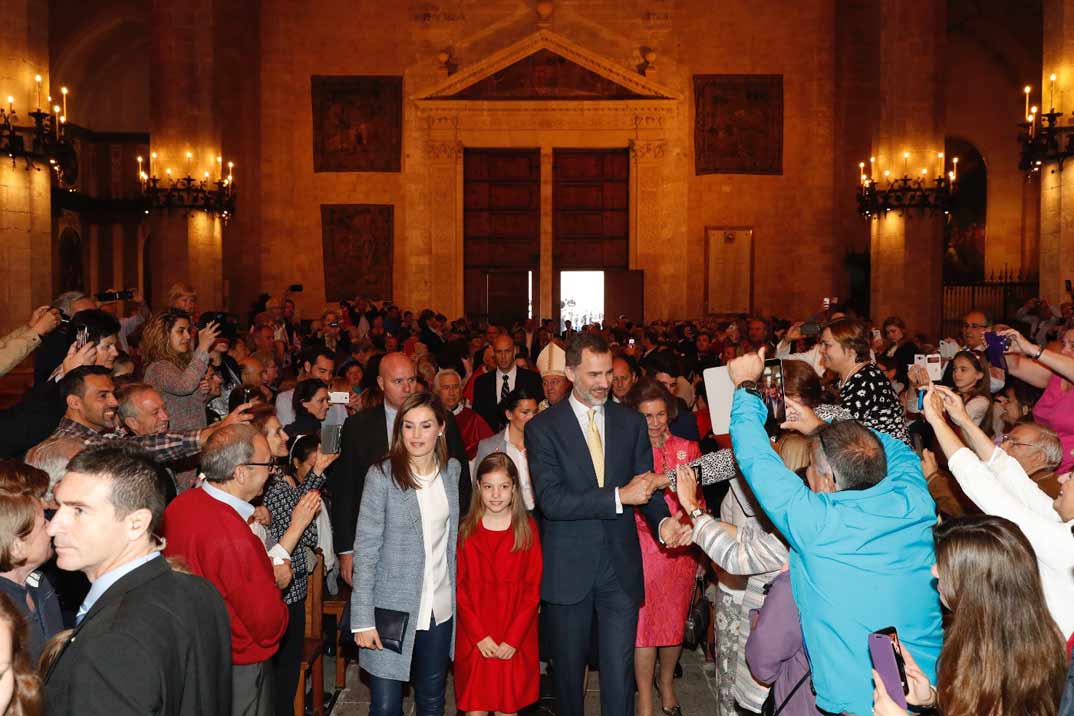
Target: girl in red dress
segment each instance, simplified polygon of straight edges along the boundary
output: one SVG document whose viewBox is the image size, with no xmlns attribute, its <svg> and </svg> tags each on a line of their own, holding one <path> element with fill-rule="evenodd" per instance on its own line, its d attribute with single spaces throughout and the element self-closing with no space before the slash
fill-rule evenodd
<svg viewBox="0 0 1074 716">
<path fill-rule="evenodd" d="M 456 707 L 471 716 L 493 713 L 510 716 L 539 699 L 539 677 L 537 621 L 542 569 L 542 555 L 534 520 L 528 515 L 521 494 L 518 470 L 510 457 L 498 451 L 487 456 L 476 469 L 476 486 L 468 515 L 460 525 L 457 564 L 457 625 L 454 675 Z"/>
</svg>

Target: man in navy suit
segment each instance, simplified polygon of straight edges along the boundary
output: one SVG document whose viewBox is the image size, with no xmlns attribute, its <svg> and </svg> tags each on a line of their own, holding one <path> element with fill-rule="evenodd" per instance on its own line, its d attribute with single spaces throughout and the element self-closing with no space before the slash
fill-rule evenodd
<svg viewBox="0 0 1074 716">
<path fill-rule="evenodd" d="M 536 373 L 517 366 L 515 362 L 517 348 L 512 337 L 506 334 L 500 334 L 494 338 L 492 345 L 496 369 L 480 376 L 475 380 L 474 389 L 473 409 L 495 430 L 503 430 L 506 424 L 506 419 L 500 410 L 499 405 L 507 394 L 518 388 L 523 388 L 533 397 L 541 396 L 543 392 L 542 378 Z"/>
<path fill-rule="evenodd" d="M 574 387 L 569 398 L 543 411 L 526 426 L 525 436 L 529 466 L 541 515 L 544 562 L 541 595 L 548 612 L 547 626 L 551 633 L 554 679 L 560 716 L 582 716 L 584 712 L 583 680 L 594 610 L 598 621 L 601 702 L 604 716 L 631 716 L 634 712 L 634 680 L 633 657 L 638 611 L 644 599 L 644 583 L 634 510 L 636 506 L 663 543 L 675 547 L 690 543 L 690 530 L 670 517 L 664 498 L 655 490 L 652 451 L 643 417 L 627 407 L 608 401 L 613 358 L 606 342 L 599 336 L 583 333 L 572 338 L 566 354 L 566 372 Z"/>
</svg>

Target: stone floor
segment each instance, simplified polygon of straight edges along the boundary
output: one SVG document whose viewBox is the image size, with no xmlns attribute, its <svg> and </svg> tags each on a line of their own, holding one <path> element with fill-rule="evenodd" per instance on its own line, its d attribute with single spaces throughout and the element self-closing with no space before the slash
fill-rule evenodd
<svg viewBox="0 0 1074 716">
<path fill-rule="evenodd" d="M 681 663 L 684 671 L 683 678 L 675 681 L 676 691 L 684 716 L 718 716 L 716 685 L 711 670 L 711 664 L 706 668 L 704 658 L 698 653 L 684 653 Z M 367 716 L 369 707 L 369 690 L 359 677 L 359 669 L 352 661 L 347 669 L 347 685 L 336 698 L 334 707 L 331 711 L 332 716 Z M 586 713 L 595 716 L 600 715 L 599 679 L 595 675 L 589 681 L 586 703 Z M 326 691 L 330 693 L 334 687 L 334 659 L 326 659 Z M 445 713 L 449 715 L 455 714 L 453 687 L 449 677 L 447 692 L 447 708 Z M 405 701 L 404 714 L 413 715 L 413 703 L 409 698 Z M 525 714 L 554 714 L 553 710 L 529 709 Z M 659 706 L 659 698 L 654 692 L 654 698 Z"/>
</svg>

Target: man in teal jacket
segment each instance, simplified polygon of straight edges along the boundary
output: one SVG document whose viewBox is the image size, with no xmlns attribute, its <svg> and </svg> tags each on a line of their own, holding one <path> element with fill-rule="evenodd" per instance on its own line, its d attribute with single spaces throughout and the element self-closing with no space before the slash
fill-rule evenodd
<svg viewBox="0 0 1074 716">
<path fill-rule="evenodd" d="M 791 580 L 811 666 L 818 707 L 827 712 L 867 716 L 872 713 L 872 683 L 867 638 L 871 632 L 894 625 L 901 641 L 933 683 L 942 640 L 940 602 L 930 570 L 935 561 L 932 529 L 936 522 L 935 507 L 915 453 L 903 443 L 849 421 L 827 425 L 810 415 L 817 438 L 810 474 L 811 485 L 828 484 L 828 492 L 813 492 L 777 456 L 765 431 L 766 405 L 754 391 L 763 368 L 763 353 L 746 355 L 729 364 L 730 377 L 736 386 L 730 428 L 735 457 L 746 480 L 762 508 L 789 543 Z M 798 427 L 807 421 L 800 414 Z"/>
</svg>

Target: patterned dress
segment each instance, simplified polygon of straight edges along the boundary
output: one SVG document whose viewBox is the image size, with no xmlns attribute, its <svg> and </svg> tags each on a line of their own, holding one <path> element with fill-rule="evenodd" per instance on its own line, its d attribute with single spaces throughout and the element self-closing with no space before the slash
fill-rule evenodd
<svg viewBox="0 0 1074 716">
<path fill-rule="evenodd" d="M 299 500 L 309 491 L 322 489 L 327 477 L 310 472 L 304 481 L 295 487 L 291 486 L 279 468 L 274 467 L 264 492 L 264 505 L 271 515 L 271 522 L 267 529 L 269 539 L 266 547 L 272 548 L 278 542 L 290 525 L 292 514 Z M 316 519 L 306 527 L 291 556 L 291 564 L 293 575 L 291 583 L 283 593 L 283 601 L 290 605 L 304 600 L 307 594 L 309 570 L 306 559 L 306 549 L 315 550 L 318 545 L 318 537 Z"/>
<path fill-rule="evenodd" d="M 682 644 L 685 623 L 698 566 L 697 553 L 692 546 L 670 550 L 659 544 L 639 512 L 635 511 L 641 549 L 645 591 L 645 601 L 639 611 L 635 647 L 654 647 Z M 663 447 L 653 447 L 654 469 L 658 474 L 700 457 L 700 449 L 696 443 L 669 434 Z M 665 489 L 663 496 L 673 519 L 677 519 L 688 525 L 689 521 L 675 493 Z"/>
</svg>

